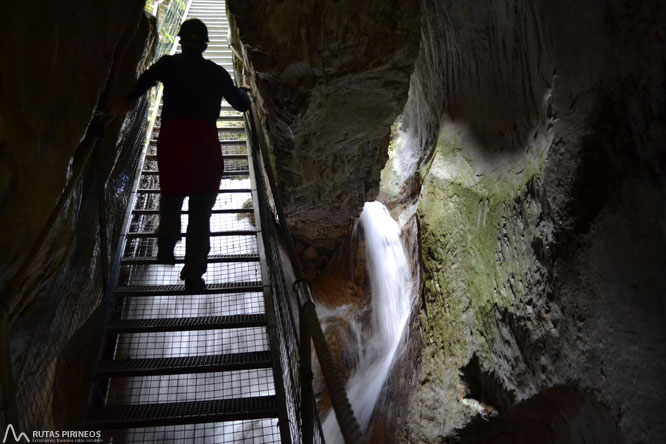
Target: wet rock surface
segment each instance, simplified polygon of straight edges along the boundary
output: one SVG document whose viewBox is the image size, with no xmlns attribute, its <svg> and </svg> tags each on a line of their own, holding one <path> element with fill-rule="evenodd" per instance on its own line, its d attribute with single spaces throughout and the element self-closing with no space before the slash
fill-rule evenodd
<svg viewBox="0 0 666 444">
<path fill-rule="evenodd" d="M 350 229 L 363 201 L 375 197 L 378 172 L 388 157 L 379 195 L 402 223 L 417 213 L 420 226 L 420 249 L 410 249 L 423 266 L 423 285 L 418 318 L 410 323 L 408 351 L 391 371 L 410 395 L 389 385 L 382 394 L 383 409 L 372 420 L 370 439 L 378 442 L 545 442 L 663 442 L 666 430 L 662 416 L 666 369 L 664 285 L 660 270 L 666 269 L 666 185 L 664 149 L 664 6 L 656 1 L 633 4 L 600 0 L 592 2 L 497 1 L 483 7 L 469 2 L 423 0 L 409 10 L 386 12 L 373 1 L 357 7 L 348 2 L 304 3 L 230 2 L 262 115 L 263 127 L 292 227 L 305 245 L 331 250 Z M 515 426 L 523 408 L 545 419 L 526 434 L 502 441 L 492 434 Z M 389 127 L 404 101 L 404 70 L 412 72 L 406 102 L 387 157 Z M 355 292 L 360 290 L 348 277 L 335 276 L 325 286 Z M 477 421 L 485 415 L 493 419 L 489 434 L 478 434 Z M 386 37 L 385 19 L 405 22 Z M 415 65 L 409 55 L 415 34 L 419 47 Z M 323 298 L 335 306 L 334 291 Z M 365 42 L 357 49 L 345 43 Z M 349 294 L 336 302 L 349 302 Z"/>
<path fill-rule="evenodd" d="M 666 337 L 663 324 L 665 284 L 656 271 L 665 269 L 666 229 L 663 205 L 649 205 L 666 199 L 666 166 L 660 146 L 663 139 L 664 55 L 660 49 L 665 9 L 654 1 L 636 7 L 600 1 L 593 3 L 499 2 L 483 10 L 463 2 L 423 2 L 422 44 L 394 160 L 406 181 L 402 194 L 416 190 L 410 181 L 423 182 L 418 199 L 425 287 L 421 309 L 423 333 L 419 387 L 414 391 L 405 432 L 408 441 L 444 441 L 459 442 L 554 442 L 663 442 L 666 424 L 658 413 L 664 407 L 666 352 L 661 345 Z M 592 402 L 607 410 L 601 421 L 587 416 L 564 416 L 563 430 L 575 430 L 581 422 L 594 429 L 563 436 L 548 426 L 514 433 L 509 441 L 492 434 L 474 437 L 470 424 L 489 411 L 500 412 L 494 423 L 510 429 L 515 404 L 547 394 L 558 384 L 591 393 Z M 534 415 L 547 415 L 548 407 L 533 403 Z M 436 85 L 426 95 L 425 85 Z"/>
<path fill-rule="evenodd" d="M 385 162 L 390 126 L 404 104 L 418 45 L 419 1 L 352 1 L 324 2 L 287 0 L 278 2 L 230 0 L 229 10 L 235 23 L 256 95 L 266 137 L 270 145 L 280 194 L 293 233 L 305 243 L 324 250 L 328 256 L 344 236 L 349 233 L 365 202 L 374 200 L 378 191 L 380 171 Z"/>
<path fill-rule="evenodd" d="M 96 108 L 102 108 L 106 99 L 125 94 L 150 58 L 155 36 L 155 23 L 144 14 L 140 3 L 127 1 L 98 4 L 86 2 L 65 5 L 48 2 L 17 2 L 7 5 L 0 22 L 8 38 L 2 40 L 0 52 L 4 61 L 0 83 L 0 102 L 1 192 L 0 207 L 3 251 L 0 281 L 4 287 L 15 273 L 48 218 L 72 173 L 91 146 L 88 142 L 96 130 L 90 126 Z M 28 270 L 27 305 L 12 327 L 11 344 L 20 416 L 26 429 L 70 426 L 80 399 L 70 392 L 52 389 L 57 368 L 64 369 L 57 387 L 62 388 L 73 373 L 85 371 L 76 363 L 84 360 L 76 350 L 56 362 L 65 344 L 90 315 L 101 297 L 103 285 L 99 220 L 100 187 L 106 185 L 107 254 L 111 255 L 115 248 L 139 154 L 141 121 L 137 120 L 138 110 L 123 122 L 119 120 L 108 127 L 81 179 L 46 238 L 35 264 Z"/>
</svg>

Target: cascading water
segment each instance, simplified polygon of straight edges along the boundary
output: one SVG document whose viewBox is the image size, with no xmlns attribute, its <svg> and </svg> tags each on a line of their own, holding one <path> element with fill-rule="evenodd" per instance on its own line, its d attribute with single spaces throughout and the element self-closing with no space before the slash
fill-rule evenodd
<svg viewBox="0 0 666 444">
<path fill-rule="evenodd" d="M 410 305 L 413 289 L 413 283 L 405 252 L 400 237 L 400 229 L 384 205 L 379 202 L 366 202 L 359 221 L 354 230 L 354 237 L 359 236 L 359 230 L 363 230 L 366 250 L 366 256 L 372 301 L 371 305 L 372 331 L 370 338 L 361 347 L 358 366 L 354 369 L 347 385 L 347 392 L 355 414 L 363 431 L 367 428 L 376 403 L 399 345 L 403 331 L 409 317 Z M 325 419 L 323 426 L 327 443 L 342 443 L 343 439 L 333 411 Z"/>
</svg>

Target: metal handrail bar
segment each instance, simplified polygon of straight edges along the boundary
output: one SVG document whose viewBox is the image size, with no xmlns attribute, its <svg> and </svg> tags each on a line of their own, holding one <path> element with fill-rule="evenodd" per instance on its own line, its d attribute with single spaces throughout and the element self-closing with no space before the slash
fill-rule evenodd
<svg viewBox="0 0 666 444">
<path fill-rule="evenodd" d="M 251 109 L 251 123 L 248 129 L 252 148 L 256 150 L 258 145 L 259 155 L 253 157 L 253 161 L 259 161 L 259 157 L 264 165 L 278 218 L 280 222 L 279 229 L 287 247 L 287 251 L 295 273 L 300 307 L 299 313 L 301 330 L 306 335 L 301 337 L 301 349 L 302 375 L 305 386 L 302 401 L 304 410 L 309 407 L 305 405 L 304 399 L 312 399 L 311 386 L 312 377 L 309 346 L 302 343 L 312 339 L 315 349 L 336 416 L 346 443 L 358 443 L 363 442 L 363 435 L 347 396 L 345 386 L 340 372 L 333 359 L 319 320 L 311 293 L 310 281 L 304 277 L 304 273 L 302 265 L 296 251 L 293 239 L 287 225 L 281 200 L 277 194 L 274 176 L 268 160 L 267 150 L 263 143 L 257 143 L 258 138 L 255 127 L 257 121 L 254 109 Z M 311 420 L 307 415 L 303 415 L 304 422 Z M 306 431 L 310 433 L 310 424 L 306 424 Z M 238 58 L 238 54 L 234 49 L 234 53 Z"/>
</svg>

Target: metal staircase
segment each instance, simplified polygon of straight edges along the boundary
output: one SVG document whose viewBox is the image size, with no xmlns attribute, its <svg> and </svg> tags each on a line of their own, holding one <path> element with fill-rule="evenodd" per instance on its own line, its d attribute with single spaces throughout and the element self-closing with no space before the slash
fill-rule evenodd
<svg viewBox="0 0 666 444">
<path fill-rule="evenodd" d="M 252 165 L 248 158 L 242 114 L 225 104 L 217 124 L 225 161 L 225 171 L 211 219 L 211 247 L 205 279 L 208 289 L 196 295 L 186 292 L 179 275 L 184 253 L 184 238 L 175 246 L 176 266 L 158 265 L 155 231 L 158 223 L 159 181 L 155 148 L 160 122 L 155 124 L 134 196 L 129 224 L 122 243 L 123 248 L 115 292 L 114 312 L 107 324 L 103 356 L 96 369 L 92 403 L 88 411 L 86 426 L 91 430 L 101 430 L 105 442 L 178 443 L 257 442 L 289 442 L 289 422 L 286 418 L 279 357 L 269 333 L 273 313 L 266 267 L 262 262 L 263 252 Z M 204 56 L 225 67 L 233 77 L 232 54 L 227 43 L 228 26 L 224 0 L 192 0 L 186 17 L 202 19 L 207 25 L 211 42 Z M 184 227 L 187 222 L 187 202 L 181 215 Z"/>
</svg>

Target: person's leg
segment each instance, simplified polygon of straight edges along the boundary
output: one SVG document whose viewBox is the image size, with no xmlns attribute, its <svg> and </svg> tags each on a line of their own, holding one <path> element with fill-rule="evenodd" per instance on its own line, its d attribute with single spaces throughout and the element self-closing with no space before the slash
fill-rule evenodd
<svg viewBox="0 0 666 444">
<path fill-rule="evenodd" d="M 185 280 L 186 288 L 193 290 L 202 289 L 206 287 L 201 277 L 206 271 L 207 267 L 207 257 L 210 250 L 210 221 L 211 211 L 214 205 L 217 195 L 216 193 L 191 195 L 189 198 L 188 225 L 186 239 L 186 244 L 185 265 L 181 272 L 181 279 Z"/>
<path fill-rule="evenodd" d="M 158 229 L 158 253 L 157 257 L 159 263 L 166 264 L 175 264 L 175 258 L 173 252 L 175 245 L 181 236 L 181 210 L 184 196 L 170 196 L 168 197 L 161 195 L 159 209 L 160 217 L 160 221 Z"/>
</svg>

